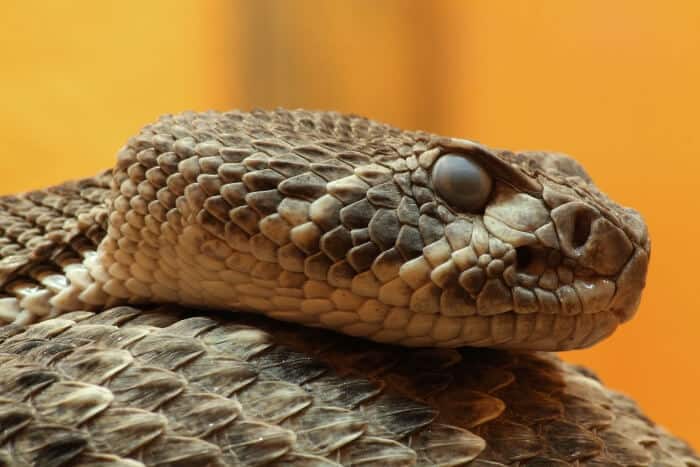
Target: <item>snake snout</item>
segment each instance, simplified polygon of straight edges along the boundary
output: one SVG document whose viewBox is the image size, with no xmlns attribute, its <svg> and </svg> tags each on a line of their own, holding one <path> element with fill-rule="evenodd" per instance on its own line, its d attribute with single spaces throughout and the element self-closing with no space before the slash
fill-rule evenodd
<svg viewBox="0 0 700 467">
<path fill-rule="evenodd" d="M 603 309 L 612 312 L 620 323 L 630 320 L 637 310 L 645 283 L 649 256 L 649 245 L 646 229 L 640 216 L 635 213 L 639 220 L 631 232 L 618 227 L 610 218 L 606 218 L 599 210 L 587 203 L 580 201 L 572 201 L 554 208 L 551 213 L 557 233 L 562 253 L 602 277 L 605 282 L 614 282 L 614 294 L 607 304 L 600 303 Z M 629 218 L 633 214 L 627 211 L 622 211 Z"/>
<path fill-rule="evenodd" d="M 634 250 L 634 246 L 626 234 L 609 220 L 603 217 L 598 210 L 581 201 L 573 201 L 554 208 L 551 213 L 556 229 L 562 251 L 565 255 L 577 261 L 582 265 L 593 270 L 600 275 L 611 276 L 619 273 L 630 257 Z"/>
<path fill-rule="evenodd" d="M 621 323 L 629 320 L 634 316 L 641 300 L 642 292 L 645 286 L 649 258 L 649 254 L 644 248 L 636 247 L 634 252 L 620 273 L 616 281 L 616 292 L 610 304 L 610 309 L 615 315 Z"/>
</svg>

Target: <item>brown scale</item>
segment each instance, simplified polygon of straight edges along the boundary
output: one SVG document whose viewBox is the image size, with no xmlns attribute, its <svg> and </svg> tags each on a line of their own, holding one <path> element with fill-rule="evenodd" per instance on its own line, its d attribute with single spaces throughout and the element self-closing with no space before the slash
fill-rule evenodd
<svg viewBox="0 0 700 467">
<path fill-rule="evenodd" d="M 123 306 L 100 314 L 80 312 L 27 327 L 7 326 L 0 331 L 0 384 L 3 396 L 0 402 L 0 453 L 10 463 L 47 461 L 60 452 L 65 464 L 82 465 L 99 458 L 114 465 L 153 465 L 170 462 L 191 465 L 352 465 L 382 458 L 382 465 L 562 466 L 575 465 L 639 465 L 698 466 L 700 461 L 688 447 L 648 420 L 631 400 L 605 388 L 592 376 L 547 354 L 485 350 L 398 349 L 242 314 L 219 318 L 171 308 L 149 311 Z"/>
<path fill-rule="evenodd" d="M 420 132 L 406 132 L 359 117 L 330 113 L 281 110 L 170 115 L 143 129 L 119 154 L 116 168 L 97 177 L 0 200 L 0 289 L 26 319 L 0 328 L 0 460 L 10 464 L 39 462 L 61 452 L 60 463 L 119 465 L 337 465 L 381 463 L 385 465 L 671 465 L 700 466 L 693 451 L 643 415 L 632 401 L 603 387 L 589 372 L 567 365 L 550 354 L 488 350 L 411 349 L 388 346 L 245 315 L 202 315 L 192 310 L 120 307 L 94 315 L 83 310 L 101 311 L 134 298 L 129 279 L 183 289 L 192 303 L 201 306 L 222 289 L 249 294 L 253 309 L 306 307 L 305 323 L 339 328 L 347 334 L 364 336 L 383 332 L 384 339 L 426 345 L 425 334 L 453 343 L 459 331 L 474 345 L 517 345 L 512 336 L 528 336 L 547 349 L 593 344 L 617 325 L 617 320 L 600 323 L 587 314 L 578 323 L 587 339 L 567 341 L 574 319 L 566 315 L 517 315 L 507 310 L 515 303 L 524 310 L 547 300 L 572 298 L 554 287 L 575 277 L 594 277 L 594 267 L 616 269 L 618 263 L 578 264 L 554 228 L 577 230 L 569 214 L 594 212 L 611 241 L 635 250 L 620 274 L 641 289 L 649 244 L 641 218 L 598 193 L 577 163 L 545 154 L 479 150 L 482 164 L 504 184 L 488 209 L 494 223 L 455 212 L 434 189 L 430 167 L 447 151 L 473 153 L 475 145 Z M 71 281 L 91 283 L 84 266 L 103 239 L 117 262 L 101 273 L 104 287 L 83 304 Z M 513 200 L 545 206 L 555 220 L 533 232 L 509 212 Z M 18 322 L 46 318 L 27 309 L 24 300 L 37 310 L 41 294 L 59 297 L 76 312 L 48 311 L 56 319 L 25 327 Z M 505 238 L 520 227 L 539 242 L 533 250 L 518 249 Z M 222 288 L 196 289 L 219 274 L 231 278 Z M 635 290 L 618 299 L 624 307 L 635 302 Z M 160 258 L 141 246 L 163 246 Z M 407 329 L 418 338 L 400 341 Z M 289 319 L 289 314 L 272 311 L 274 318 Z M 581 174 L 573 182 L 561 172 Z M 411 263 L 410 275 L 402 274 L 402 266 Z M 178 237 L 190 238 L 175 250 Z M 200 225 L 205 234 L 187 228 Z M 502 239 L 489 229 L 501 229 Z M 182 273 L 180 284 L 170 279 Z"/>
<path fill-rule="evenodd" d="M 59 253 L 70 242 L 83 236 L 88 241 L 94 251 L 106 233 L 107 212 L 104 204 L 110 193 L 109 184 L 111 177 L 108 171 L 96 177 L 75 182 L 71 182 L 44 190 L 31 192 L 23 195 L 0 198 L 0 234 L 2 238 L 0 245 L 0 286 L 19 274 Z"/>
</svg>

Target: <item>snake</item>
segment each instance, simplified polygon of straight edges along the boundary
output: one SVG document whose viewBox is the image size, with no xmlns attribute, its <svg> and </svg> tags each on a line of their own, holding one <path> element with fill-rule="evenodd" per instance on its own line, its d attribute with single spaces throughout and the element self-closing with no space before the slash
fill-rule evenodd
<svg viewBox="0 0 700 467">
<path fill-rule="evenodd" d="M 0 465 L 161 466 L 279 465 L 284 466 L 392 465 L 553 466 L 700 466 L 692 448 L 647 417 L 633 400 L 604 386 L 591 370 L 564 362 L 552 352 L 593 346 L 635 315 L 645 285 L 651 243 L 642 215 L 607 198 L 577 161 L 561 153 L 498 150 L 474 141 L 400 129 L 356 115 L 317 111 L 279 110 L 168 113 L 144 128 L 118 151 L 115 166 L 95 176 L 44 189 L 0 197 L 0 427 Z"/>
</svg>

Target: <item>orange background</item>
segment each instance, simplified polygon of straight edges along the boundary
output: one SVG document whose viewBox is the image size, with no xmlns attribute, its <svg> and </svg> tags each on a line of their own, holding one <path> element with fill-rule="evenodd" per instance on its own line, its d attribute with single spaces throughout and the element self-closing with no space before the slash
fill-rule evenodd
<svg viewBox="0 0 700 467">
<path fill-rule="evenodd" d="M 580 1 L 455 1 L 421 2 L 404 0 L 376 1 L 149 1 L 80 2 L 4 2 L 0 40 L 0 194 L 27 189 L 91 174 L 111 164 L 116 150 L 138 128 L 161 113 L 194 110 L 284 106 L 335 109 L 360 113 L 405 127 L 476 139 L 499 147 L 555 149 L 575 155 L 612 198 L 641 210 L 651 227 L 653 250 L 649 283 L 639 315 L 611 339 L 590 350 L 568 353 L 565 358 L 591 366 L 609 385 L 633 396 L 653 418 L 700 447 L 700 409 L 696 394 L 699 383 L 700 297 L 696 274 L 700 260 L 700 227 L 698 183 L 700 132 L 700 2 Z"/>
</svg>

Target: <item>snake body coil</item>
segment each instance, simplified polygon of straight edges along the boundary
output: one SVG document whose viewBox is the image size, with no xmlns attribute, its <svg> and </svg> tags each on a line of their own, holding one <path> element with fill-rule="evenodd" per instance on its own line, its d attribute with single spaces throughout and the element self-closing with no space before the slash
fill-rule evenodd
<svg viewBox="0 0 700 467">
<path fill-rule="evenodd" d="M 98 176 L 16 196 L 0 197 L 0 320 L 7 323 L 0 328 L 0 465 L 203 465 L 336 466 L 340 465 L 605 466 L 700 466 L 692 450 L 643 415 L 634 402 L 602 386 L 589 371 L 563 363 L 551 354 L 525 350 L 556 350 L 591 346 L 634 315 L 643 289 L 650 249 L 646 227 L 638 213 L 608 200 L 575 161 L 559 154 L 494 150 L 469 141 L 404 131 L 356 116 L 333 113 L 280 110 L 169 115 L 146 127 L 120 150 L 116 166 Z M 232 310 L 252 311 L 302 327 Z"/>
</svg>

